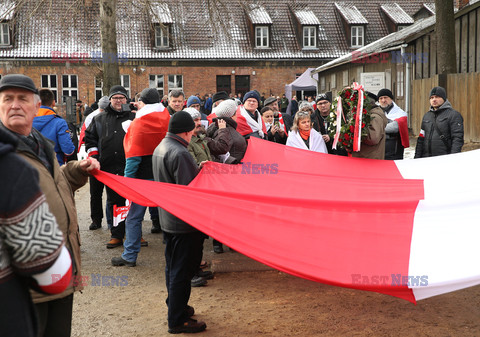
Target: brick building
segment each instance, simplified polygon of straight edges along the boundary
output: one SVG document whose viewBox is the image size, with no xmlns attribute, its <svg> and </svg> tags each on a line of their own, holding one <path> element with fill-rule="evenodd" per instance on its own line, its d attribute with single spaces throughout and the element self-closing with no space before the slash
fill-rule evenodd
<svg viewBox="0 0 480 337">
<path fill-rule="evenodd" d="M 2 0 L 0 7 L 0 74 L 21 73 L 31 76 L 38 86 L 51 88 L 58 97 L 73 96 L 90 105 L 101 96 L 101 62 L 119 62 L 122 83 L 132 96 L 146 87 L 156 87 L 163 95 L 175 88 L 183 89 L 187 95 L 212 93 L 220 90 L 235 93 L 256 89 L 265 94 L 282 95 L 286 84 L 291 82 L 308 67 L 316 67 L 384 36 L 401 27 L 392 25 L 382 6 L 395 4 L 408 15 L 412 15 L 424 6 L 422 1 L 388 0 L 363 2 L 310 1 L 306 2 L 279 0 L 247 1 L 217 1 L 213 7 L 207 8 L 207 2 L 191 0 L 135 1 L 119 0 L 117 8 L 117 33 L 118 55 L 102 55 L 99 22 L 100 11 L 98 2 L 87 0 L 48 1 L 48 6 L 38 6 L 36 0 Z"/>
</svg>

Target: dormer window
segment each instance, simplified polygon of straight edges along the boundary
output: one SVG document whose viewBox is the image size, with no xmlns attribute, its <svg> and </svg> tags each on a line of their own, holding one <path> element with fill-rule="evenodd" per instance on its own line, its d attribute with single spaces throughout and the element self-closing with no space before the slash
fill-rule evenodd
<svg viewBox="0 0 480 337">
<path fill-rule="evenodd" d="M 10 38 L 10 28 L 8 23 L 4 22 L 3 22 L 1 23 L 0 24 L 0 46 L 7 46 L 11 45 Z"/>
<path fill-rule="evenodd" d="M 317 27 L 315 26 L 304 26 L 303 29 L 303 48 L 316 48 L 317 46 Z"/>
<path fill-rule="evenodd" d="M 267 48 L 270 46 L 269 41 L 269 27 L 267 26 L 256 26 L 255 29 L 255 40 L 256 42 L 255 47 L 258 48 Z"/>
<path fill-rule="evenodd" d="M 362 47 L 364 44 L 364 27 L 362 26 L 351 26 L 351 47 Z"/>
<path fill-rule="evenodd" d="M 263 6 L 256 4 L 250 4 L 247 8 L 247 16 L 249 23 L 249 30 L 252 35 L 253 33 L 254 42 L 253 44 L 255 48 L 271 48 L 271 37 L 270 37 L 272 22 L 271 18 L 266 10 Z"/>
<path fill-rule="evenodd" d="M 169 26 L 167 25 L 155 25 L 155 47 L 160 48 L 168 48 L 170 47 L 169 38 L 170 35 L 169 30 Z"/>
</svg>

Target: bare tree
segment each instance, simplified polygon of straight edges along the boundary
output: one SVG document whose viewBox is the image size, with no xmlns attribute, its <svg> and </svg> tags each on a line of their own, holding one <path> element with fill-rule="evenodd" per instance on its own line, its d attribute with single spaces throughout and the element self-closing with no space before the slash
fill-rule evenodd
<svg viewBox="0 0 480 337">
<path fill-rule="evenodd" d="M 120 84 L 120 79 L 118 58 L 118 54 L 116 34 L 116 24 L 117 16 L 116 14 L 117 0 L 100 0 L 100 29 L 102 54 L 111 57 L 103 57 L 102 67 L 103 71 L 103 85 L 102 90 L 104 94 L 108 93 L 109 89 L 114 85 Z"/>
<path fill-rule="evenodd" d="M 454 9 L 453 0 L 435 0 L 436 14 L 436 25 L 435 29 L 436 33 L 437 53 L 438 74 L 457 73 L 456 63 L 455 32 Z"/>
</svg>

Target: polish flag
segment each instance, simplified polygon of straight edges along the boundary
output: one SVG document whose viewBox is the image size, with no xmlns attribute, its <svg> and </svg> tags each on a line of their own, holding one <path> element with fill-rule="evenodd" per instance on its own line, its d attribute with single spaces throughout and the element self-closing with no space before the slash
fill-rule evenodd
<svg viewBox="0 0 480 337">
<path fill-rule="evenodd" d="M 257 120 L 254 120 L 248 113 L 242 105 L 239 105 L 236 112 L 237 118 L 237 131 L 243 136 L 247 135 L 251 133 L 256 132 L 266 134 L 267 132 L 265 124 L 260 113 L 257 110 Z"/>
<path fill-rule="evenodd" d="M 480 177 L 477 171 L 480 164 L 480 150 L 443 156 L 409 160 L 387 161 L 345 157 L 317 153 L 251 138 L 242 164 L 232 165 L 208 162 L 193 181 L 186 186 L 132 179 L 97 171 L 94 176 L 121 195 L 139 204 L 147 206 L 159 206 L 198 229 L 251 258 L 284 272 L 321 283 L 388 294 L 414 302 L 421 299 L 480 284 L 479 206 L 480 202 Z M 209 200 L 209 209 L 198 207 L 204 200 Z"/>
<path fill-rule="evenodd" d="M 52 266 L 47 270 L 41 273 L 32 276 L 36 281 L 38 286 L 42 292 L 49 294 L 56 294 L 61 293 L 67 288 L 70 283 L 72 276 L 72 263 L 70 255 L 68 251 L 65 246 L 62 246 L 60 253 L 58 257 Z"/>
</svg>

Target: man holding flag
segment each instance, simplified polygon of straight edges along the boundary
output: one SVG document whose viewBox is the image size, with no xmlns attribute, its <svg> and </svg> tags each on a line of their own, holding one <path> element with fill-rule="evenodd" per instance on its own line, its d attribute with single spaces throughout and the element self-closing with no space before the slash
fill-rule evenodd
<svg viewBox="0 0 480 337">
<path fill-rule="evenodd" d="M 165 136 L 168 128 L 168 124 L 170 117 L 168 111 L 160 102 L 160 96 L 157 90 L 153 88 L 146 88 L 141 93 L 138 104 L 139 109 L 134 120 L 129 127 L 124 140 L 124 145 L 126 160 L 125 173 L 125 177 L 153 180 L 152 161 L 152 156 L 153 152 L 157 146 Z M 142 223 L 145 213 L 147 207 L 134 203 L 132 203 L 128 212 L 125 225 L 126 239 L 124 243 L 124 250 L 121 257 L 113 257 L 111 261 L 112 265 L 117 266 L 127 266 L 134 267 L 141 246 L 142 228 Z"/>
</svg>

